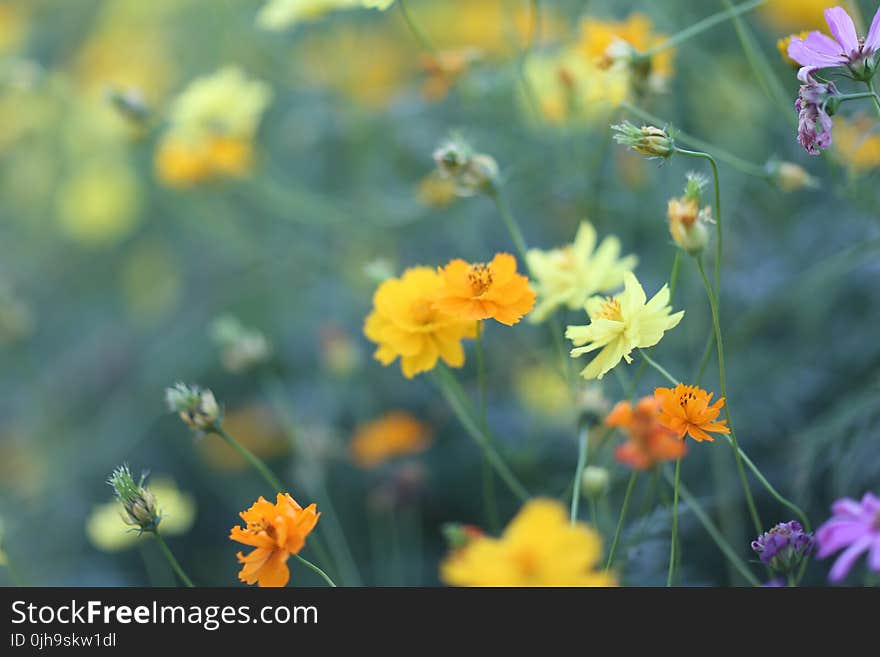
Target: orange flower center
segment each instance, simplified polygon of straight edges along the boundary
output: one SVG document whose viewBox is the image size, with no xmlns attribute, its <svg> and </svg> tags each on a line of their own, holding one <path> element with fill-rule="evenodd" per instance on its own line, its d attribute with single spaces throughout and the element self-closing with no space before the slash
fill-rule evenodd
<svg viewBox="0 0 880 657">
<path fill-rule="evenodd" d="M 538 559 L 534 551 L 527 549 L 522 549 L 516 553 L 514 558 L 523 575 L 526 577 L 531 577 L 538 571 Z"/>
<path fill-rule="evenodd" d="M 620 303 L 616 298 L 612 298 L 608 297 L 603 303 L 597 314 L 597 319 L 602 318 L 614 321 L 622 321 L 622 313 Z"/>
<path fill-rule="evenodd" d="M 484 264 L 475 264 L 470 267 L 468 274 L 468 281 L 474 296 L 479 296 L 483 294 L 491 287 L 493 279 L 492 273 L 488 266 Z"/>
<path fill-rule="evenodd" d="M 425 325 L 430 323 L 434 320 L 435 312 L 430 301 L 425 299 L 418 299 L 411 305 L 411 312 L 415 322 L 421 325 Z"/>
<path fill-rule="evenodd" d="M 682 408 L 687 408 L 687 403 L 691 400 L 696 400 L 697 396 L 695 392 L 691 390 L 686 391 L 682 392 L 679 399 L 679 403 Z"/>
</svg>

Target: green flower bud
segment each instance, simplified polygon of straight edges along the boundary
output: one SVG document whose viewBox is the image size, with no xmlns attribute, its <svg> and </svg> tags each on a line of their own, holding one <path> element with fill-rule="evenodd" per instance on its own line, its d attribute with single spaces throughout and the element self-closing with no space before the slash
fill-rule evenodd
<svg viewBox="0 0 880 657">
<path fill-rule="evenodd" d="M 652 126 L 637 127 L 628 121 L 610 126 L 615 133 L 614 138 L 616 142 L 630 148 L 650 158 L 658 158 L 668 159 L 676 151 L 673 139 L 665 130 Z"/>
<path fill-rule="evenodd" d="M 127 465 L 123 465 L 114 470 L 107 483 L 113 488 L 116 498 L 123 507 L 122 519 L 127 524 L 139 528 L 139 532 L 155 531 L 161 520 L 161 516 L 155 495 L 143 485 L 147 474 L 142 474 L 139 480 L 135 481 Z"/>
<path fill-rule="evenodd" d="M 215 432 L 219 427 L 221 416 L 221 411 L 212 392 L 197 386 L 178 383 L 166 390 L 166 402 L 170 411 L 176 412 L 185 423 L 198 434 Z"/>
</svg>

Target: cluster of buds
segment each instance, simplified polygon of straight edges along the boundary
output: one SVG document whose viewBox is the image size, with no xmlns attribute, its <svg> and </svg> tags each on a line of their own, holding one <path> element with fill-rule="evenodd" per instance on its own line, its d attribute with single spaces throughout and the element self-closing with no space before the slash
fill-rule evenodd
<svg viewBox="0 0 880 657">
<path fill-rule="evenodd" d="M 212 392 L 194 385 L 189 385 L 178 383 L 166 390 L 166 403 L 170 411 L 178 413 L 183 422 L 200 436 L 204 434 L 218 431 L 221 418 L 221 410 Z"/>
<path fill-rule="evenodd" d="M 678 198 L 669 199 L 667 213 L 670 233 L 677 246 L 689 254 L 695 256 L 700 254 L 708 242 L 709 234 L 705 224 L 712 222 L 711 209 L 708 205 L 701 208 L 702 190 L 706 183 L 706 179 L 692 172 L 687 174 L 687 180 L 684 195 Z"/>
<path fill-rule="evenodd" d="M 221 350 L 221 362 L 226 369 L 234 373 L 240 373 L 266 362 L 272 355 L 271 345 L 263 333 L 255 329 L 245 327 L 237 318 L 230 316 L 223 316 L 216 319 L 211 326 L 211 336 Z"/>
<path fill-rule="evenodd" d="M 444 178 L 452 180 L 455 185 L 456 194 L 461 197 L 468 197 L 483 193 L 490 194 L 494 193 L 500 180 L 498 164 L 491 156 L 474 152 L 468 143 L 458 136 L 453 136 L 448 139 L 434 151 L 433 158 L 436 164 L 438 174 Z"/>
<path fill-rule="evenodd" d="M 803 559 L 811 554 L 815 546 L 813 534 L 804 532 L 803 526 L 798 521 L 790 521 L 778 524 L 768 531 L 759 536 L 751 544 L 752 549 L 759 557 L 761 561 L 775 571 L 783 573 L 790 573 L 801 563 Z"/>
<path fill-rule="evenodd" d="M 589 499 L 597 499 L 603 496 L 607 492 L 610 482 L 610 476 L 608 470 L 604 468 L 596 466 L 588 466 L 583 469 L 581 476 L 581 491 L 583 496 Z"/>
<path fill-rule="evenodd" d="M 798 113 L 798 141 L 807 153 L 811 155 L 817 155 L 831 146 L 833 123 L 831 117 L 835 114 L 840 103 L 841 95 L 836 86 L 833 82 L 819 82 L 814 76 L 814 71 L 806 68 L 801 70 L 798 76 L 802 83 L 795 106 Z"/>
<path fill-rule="evenodd" d="M 675 151 L 674 141 L 666 130 L 653 126 L 644 126 L 638 127 L 628 121 L 624 121 L 620 124 L 612 125 L 611 129 L 615 132 L 614 138 L 617 143 L 630 148 L 646 157 L 667 159 L 671 157 Z"/>
<path fill-rule="evenodd" d="M 138 529 L 139 533 L 156 531 L 161 520 L 161 515 L 155 495 L 144 486 L 147 475 L 143 473 L 138 481 L 134 479 L 127 465 L 123 465 L 114 470 L 108 480 L 108 484 L 113 488 L 115 496 L 122 507 L 122 518 L 125 523 Z"/>
</svg>

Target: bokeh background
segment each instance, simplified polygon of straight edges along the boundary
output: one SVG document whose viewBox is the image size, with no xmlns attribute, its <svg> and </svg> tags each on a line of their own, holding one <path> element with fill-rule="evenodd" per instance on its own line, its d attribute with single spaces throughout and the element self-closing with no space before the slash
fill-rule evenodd
<svg viewBox="0 0 880 657">
<path fill-rule="evenodd" d="M 633 115 L 600 94 L 582 114 L 542 103 L 536 113 L 522 93 L 523 51 L 530 32 L 530 3 L 517 0 L 409 0 L 410 11 L 438 47 L 468 53 L 459 75 L 435 75 L 398 11 L 344 11 L 278 31 L 257 26 L 257 0 L 2 0 L 0 8 L 0 496 L 0 583 L 63 586 L 172 584 L 174 580 L 153 543 L 120 533 L 105 477 L 121 462 L 152 471 L 166 509 L 170 545 L 195 581 L 210 585 L 237 585 L 236 545 L 226 538 L 240 511 L 266 490 L 261 480 L 215 438 L 196 440 L 163 406 L 163 388 L 179 380 L 209 386 L 226 409 L 228 430 L 268 461 L 302 503 L 317 501 L 326 535 L 341 553 L 333 573 L 348 585 L 434 585 L 445 546 L 440 526 L 452 520 L 485 526 L 479 455 L 426 375 L 411 381 L 374 361 L 361 329 L 379 276 L 416 264 L 441 265 L 456 256 L 477 262 L 514 247 L 488 198 L 457 199 L 433 176 L 432 150 L 454 129 L 500 163 L 507 198 L 531 246 L 547 248 L 569 242 L 583 217 L 640 257 L 639 276 L 650 292 L 666 281 L 674 253 L 665 224 L 665 208 L 697 161 L 646 162 L 612 143 L 608 124 Z M 837 147 L 821 158 L 809 158 L 795 142 L 795 72 L 776 52 L 779 36 L 821 26 L 822 2 L 771 0 L 737 25 L 729 20 L 676 49 L 665 92 L 631 95 L 629 103 L 759 167 L 774 158 L 800 164 L 821 183 L 818 189 L 783 190 L 775 182 L 721 162 L 726 235 L 722 298 L 732 414 L 741 443 L 775 485 L 821 523 L 833 498 L 878 489 L 879 343 L 877 339 L 880 132 L 847 108 L 838 124 Z M 566 499 L 576 458 L 573 405 L 553 367 L 553 344 L 546 327 L 523 323 L 514 328 L 488 326 L 489 418 L 508 461 L 532 491 Z M 216 175 L 187 162 L 162 167 L 160 151 L 173 130 L 173 103 L 192 81 L 235 66 L 247 80 L 262 81 L 265 109 L 227 169 Z M 547 57 L 580 38 L 580 18 L 623 19 L 636 10 L 649 17 L 655 32 L 671 34 L 724 7 L 724 2 L 544 1 L 529 57 Z M 624 584 L 663 584 L 668 552 L 669 509 L 647 475 L 638 485 L 618 564 Z M 730 450 L 721 442 L 692 447 L 682 475 L 747 559 L 750 534 Z M 359 427 L 395 411 L 407 412 L 431 438 L 425 451 L 365 468 L 353 458 L 350 444 Z M 682 374 L 695 370 L 711 325 L 695 268 L 683 267 L 676 303 L 688 316 L 655 353 L 661 361 Z M 682 584 L 740 584 L 694 517 L 684 510 Z M 589 456 L 611 473 L 611 488 L 595 504 L 595 522 L 609 541 L 630 471 L 613 460 L 614 435 Z M 216 319 L 231 316 L 266 337 L 264 362 L 244 368 L 217 338 Z M 754 492 L 765 521 L 790 519 L 757 484 Z M 623 392 L 611 375 L 593 392 L 615 403 Z M 516 501 L 497 487 L 503 521 L 516 512 Z M 811 564 L 806 582 L 823 583 L 827 565 Z M 294 566 L 294 584 L 319 584 L 314 575 Z M 474 391 L 473 351 L 461 379 Z M 638 386 L 642 395 L 661 382 L 650 372 Z M 860 2 L 860 10 L 870 18 L 877 3 Z M 717 381 L 713 365 L 703 381 Z"/>
</svg>

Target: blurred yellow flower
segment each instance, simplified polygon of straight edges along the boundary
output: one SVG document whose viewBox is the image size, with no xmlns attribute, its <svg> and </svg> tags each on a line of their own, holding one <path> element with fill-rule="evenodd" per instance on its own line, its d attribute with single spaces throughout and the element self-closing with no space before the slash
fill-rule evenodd
<svg viewBox="0 0 880 657">
<path fill-rule="evenodd" d="M 169 110 L 169 128 L 158 146 L 155 163 L 158 177 L 162 182 L 174 186 L 187 186 L 218 177 L 242 176 L 250 170 L 253 160 L 253 141 L 262 115 L 272 98 L 271 88 L 265 82 L 248 79 L 238 67 L 226 67 L 210 75 L 194 80 L 173 102 Z"/>
<path fill-rule="evenodd" d="M 529 319 L 533 322 L 543 322 L 558 308 L 565 307 L 573 310 L 584 306 L 588 298 L 598 293 L 609 293 L 623 284 L 624 274 L 633 270 L 638 260 L 633 254 L 620 258 L 621 242 L 614 236 L 605 237 L 597 246 L 597 233 L 590 222 L 582 221 L 572 244 L 549 250 L 530 249 L 527 255 L 527 263 L 533 278 L 539 301 Z"/>
<path fill-rule="evenodd" d="M 87 245 L 98 246 L 114 244 L 130 234 L 138 222 L 142 191 L 138 179 L 125 159 L 109 155 L 105 157 L 98 156 L 80 164 L 60 186 L 57 198 L 58 220 L 63 231 L 73 239 Z"/>
<path fill-rule="evenodd" d="M 631 77 L 631 85 L 638 90 L 645 88 L 655 91 L 662 91 L 673 74 L 674 49 L 665 49 L 650 57 L 647 68 L 632 59 L 634 54 L 643 52 L 666 41 L 666 35 L 654 32 L 651 19 L 641 13 L 633 13 L 627 19 L 620 21 L 610 21 L 589 17 L 582 20 L 580 27 L 580 36 L 577 46 L 582 56 L 600 68 L 607 69 L 621 65 L 625 67 Z"/>
<path fill-rule="evenodd" d="M 417 198 L 420 203 L 425 206 L 435 208 L 440 208 L 448 206 L 457 198 L 456 189 L 456 185 L 453 179 L 449 177 L 441 175 L 438 171 L 434 170 L 420 181 L 417 191 Z"/>
<path fill-rule="evenodd" d="M 344 377 L 350 376 L 362 365 L 363 353 L 361 347 L 346 330 L 339 326 L 332 324 L 321 326 L 319 338 L 321 362 L 324 368 L 335 376 Z"/>
<path fill-rule="evenodd" d="M 355 464 L 362 468 L 371 469 L 395 457 L 424 451 L 430 445 L 430 429 L 412 415 L 404 411 L 392 411 L 377 419 L 357 427 L 349 447 L 351 456 Z"/>
<path fill-rule="evenodd" d="M 834 5 L 834 1 L 828 0 L 769 0 L 760 8 L 759 15 L 772 26 L 780 31 L 826 29 L 826 22 L 824 18 L 824 10 Z"/>
<path fill-rule="evenodd" d="M 833 152 L 836 159 L 843 163 L 854 173 L 863 173 L 880 167 L 880 126 L 874 118 L 862 114 L 851 117 L 835 116 Z"/>
<path fill-rule="evenodd" d="M 788 56 L 788 48 L 793 38 L 797 38 L 803 40 L 806 38 L 809 32 L 805 30 L 798 33 L 788 35 L 777 40 L 776 46 L 782 60 L 794 69 L 800 69 L 800 64 Z"/>
<path fill-rule="evenodd" d="M 571 524 L 563 505 L 554 500 L 538 498 L 528 501 L 498 539 L 479 535 L 451 553 L 441 565 L 440 576 L 445 583 L 455 586 L 578 586 L 593 587 L 616 586 L 615 575 L 598 569 L 602 553 L 601 537 L 591 527 L 582 523 Z"/>
<path fill-rule="evenodd" d="M 141 540 L 140 534 L 122 521 L 123 508 L 120 502 L 114 501 L 94 506 L 86 521 L 85 528 L 86 535 L 93 546 L 104 552 L 117 552 L 133 546 Z M 189 494 L 181 492 L 173 480 L 167 477 L 153 477 L 146 486 L 157 498 L 161 514 L 161 534 L 170 536 L 183 534 L 192 527 L 196 513 L 195 499 Z"/>
<path fill-rule="evenodd" d="M 268 406 L 258 403 L 249 403 L 224 415 L 223 420 L 224 429 L 251 452 L 264 459 L 271 459 L 286 454 L 289 450 L 290 446 L 279 420 Z M 201 457 L 212 466 L 218 469 L 228 471 L 240 471 L 250 466 L 227 442 L 216 440 L 202 440 L 197 443 L 197 449 Z"/>
<path fill-rule="evenodd" d="M 517 400 L 523 407 L 545 419 L 561 425 L 570 421 L 573 413 L 571 394 L 563 373 L 543 363 L 536 363 L 517 370 L 512 380 Z"/>
<path fill-rule="evenodd" d="M 434 101 L 442 100 L 448 93 L 459 77 L 464 74 L 471 65 L 480 59 L 481 55 L 478 49 L 469 47 L 447 50 L 434 54 L 429 53 L 421 55 L 421 67 L 425 75 L 425 81 L 422 87 L 422 94 L 427 100 Z"/>
<path fill-rule="evenodd" d="M 633 359 L 630 355 L 633 349 L 654 346 L 662 339 L 664 332 L 677 326 L 685 312 L 671 313 L 669 288 L 665 285 L 649 302 L 641 285 L 631 272 L 625 272 L 624 277 L 624 291 L 613 297 L 605 298 L 597 296 L 589 299 L 585 307 L 591 321 L 587 326 L 567 326 L 565 337 L 572 341 L 575 347 L 570 353 L 572 359 L 600 349 L 600 351 L 582 371 L 581 375 L 587 379 L 601 378 L 622 360 L 631 363 Z"/>
<path fill-rule="evenodd" d="M 0 53 L 8 53 L 17 50 L 23 43 L 27 35 L 29 27 L 29 18 L 21 4 L 9 3 L 0 4 Z"/>
<path fill-rule="evenodd" d="M 370 8 L 385 10 L 393 4 L 394 0 L 269 0 L 260 10 L 256 18 L 256 23 L 260 28 L 277 31 L 292 27 L 298 23 L 319 19 L 329 13 L 339 10 L 363 8 Z"/>
<path fill-rule="evenodd" d="M 365 321 L 364 332 L 366 337 L 378 345 L 374 357 L 387 367 L 400 356 L 402 372 L 407 379 L 419 373 L 433 369 L 440 358 L 451 367 L 462 367 L 466 357 L 460 340 L 476 336 L 476 322 L 452 316 L 437 309 L 435 303 L 444 288 L 443 278 L 436 270 L 426 267 L 416 267 L 407 270 L 400 278 L 388 279 L 379 286 L 373 297 L 374 308 Z"/>
</svg>

